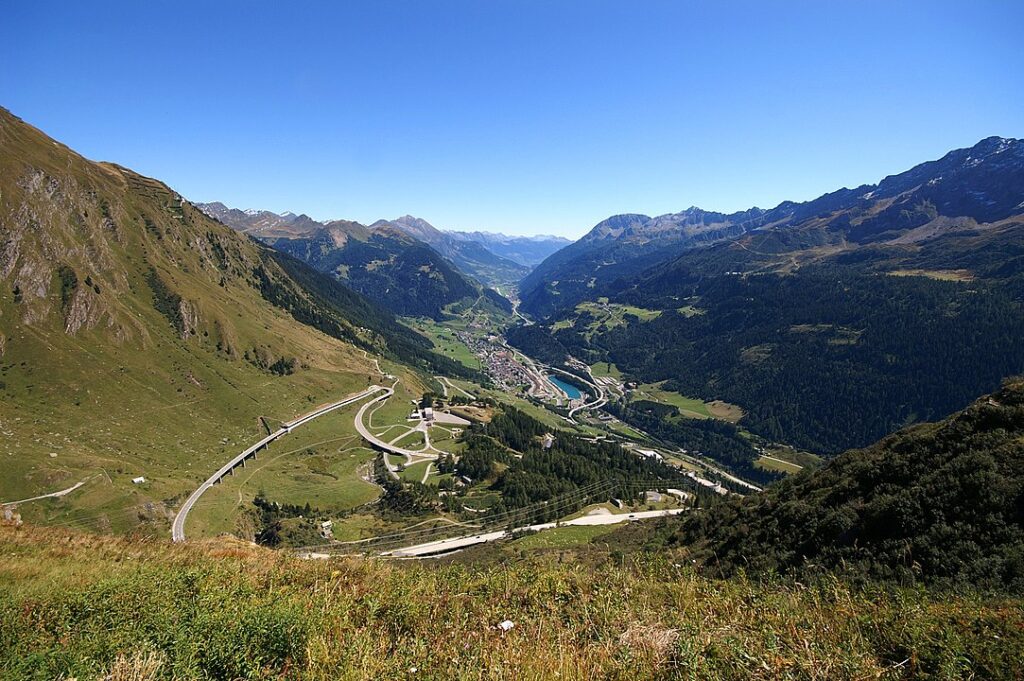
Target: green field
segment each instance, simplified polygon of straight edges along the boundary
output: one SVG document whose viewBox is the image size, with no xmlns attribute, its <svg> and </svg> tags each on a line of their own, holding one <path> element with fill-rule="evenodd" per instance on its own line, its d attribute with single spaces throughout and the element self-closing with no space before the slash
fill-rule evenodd
<svg viewBox="0 0 1024 681">
<path fill-rule="evenodd" d="M 663 383 L 640 384 L 631 396 L 633 400 L 645 399 L 676 406 L 684 416 L 692 418 L 716 418 L 733 422 L 739 421 L 743 415 L 742 410 L 737 406 L 718 401 L 714 402 L 707 402 L 694 398 L 690 398 L 662 388 Z"/>
<path fill-rule="evenodd" d="M 425 444 L 424 436 L 422 432 L 415 430 L 409 430 L 398 439 L 395 440 L 392 433 L 388 435 L 388 440 L 393 442 L 393 444 L 399 447 L 416 451 L 424 448 Z"/>
<path fill-rule="evenodd" d="M 196 505 L 188 520 L 186 530 L 189 537 L 209 536 L 236 530 L 241 512 L 251 507 L 252 499 L 261 492 L 268 500 L 299 505 L 307 504 L 325 511 L 345 511 L 373 501 L 381 493 L 378 486 L 363 479 L 371 476 L 375 452 L 363 446 L 353 427 L 353 416 L 358 404 L 316 419 L 273 443 L 252 461 L 206 493 Z"/>
<path fill-rule="evenodd" d="M 453 329 L 465 326 L 465 322 L 457 321 L 442 324 L 427 318 L 402 318 L 404 323 L 431 340 L 437 352 L 451 358 L 472 369 L 481 369 L 480 362 L 467 346 L 456 338 Z"/>
<path fill-rule="evenodd" d="M 394 395 L 369 410 L 366 415 L 365 420 L 369 429 L 376 435 L 387 442 L 418 423 L 407 419 L 422 397 L 422 392 L 407 388 L 408 383 L 404 380 L 396 386 Z"/>
<path fill-rule="evenodd" d="M 449 429 L 435 426 L 430 428 L 430 433 L 431 443 L 434 448 L 444 452 L 453 453 L 460 451 L 462 449 L 461 436 L 454 436 Z"/>
<path fill-rule="evenodd" d="M 618 421 L 605 423 L 605 426 L 614 432 L 631 439 L 644 440 L 644 436 L 639 432 L 624 422 Z"/>
<path fill-rule="evenodd" d="M 778 459 L 761 456 L 754 461 L 754 465 L 762 469 L 790 474 L 799 472 L 803 468 L 798 465 Z"/>
<path fill-rule="evenodd" d="M 754 463 L 758 466 L 768 470 L 772 470 L 787 473 L 795 473 L 805 469 L 813 469 L 819 467 L 822 463 L 822 459 L 814 454 L 783 445 L 776 445 L 767 450 L 767 456 L 759 457 Z"/>
<path fill-rule="evenodd" d="M 420 462 L 409 466 L 399 473 L 399 477 L 405 481 L 409 481 L 420 482 L 422 479 L 427 467 L 431 462 Z M 432 465 L 431 470 L 433 476 L 434 470 Z"/>
<path fill-rule="evenodd" d="M 531 534 L 515 540 L 511 545 L 516 548 L 527 549 L 540 549 L 563 548 L 591 543 L 594 539 L 609 534 L 618 527 L 614 525 L 596 526 L 570 526 L 572 525 L 545 530 Z"/>
<path fill-rule="evenodd" d="M 606 362 L 599 362 L 590 366 L 591 372 L 596 377 L 611 377 L 622 381 L 623 375 L 616 365 L 614 363 Z"/>
<path fill-rule="evenodd" d="M 627 325 L 626 315 L 634 315 L 643 323 L 657 318 L 663 313 L 659 310 L 651 310 L 634 306 L 608 302 L 607 298 L 601 297 L 595 302 L 584 302 L 577 305 L 575 311 L 577 315 L 588 313 L 594 318 L 588 322 L 584 335 L 589 339 L 596 332 L 600 330 L 604 331 Z M 568 326 L 575 326 L 578 322 L 578 318 L 569 322 Z M 559 328 L 556 322 L 555 329 Z"/>
</svg>

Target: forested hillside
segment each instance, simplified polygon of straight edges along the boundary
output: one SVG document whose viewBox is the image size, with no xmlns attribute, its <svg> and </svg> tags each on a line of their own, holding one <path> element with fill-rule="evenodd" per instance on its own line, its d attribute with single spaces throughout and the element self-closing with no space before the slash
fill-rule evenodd
<svg viewBox="0 0 1024 681">
<path fill-rule="evenodd" d="M 743 423 L 759 435 L 827 454 L 867 444 L 907 423 L 937 419 L 966 405 L 974 396 L 995 389 L 1003 378 L 1024 370 L 1024 303 L 1016 282 L 962 282 L 866 274 L 843 268 L 817 268 L 787 276 L 721 277 L 674 290 L 700 313 L 694 315 L 667 309 L 656 319 L 609 330 L 585 343 L 569 329 L 554 334 L 574 355 L 604 356 L 643 381 L 669 380 L 667 387 L 688 395 L 737 403 L 747 412 Z"/>
<path fill-rule="evenodd" d="M 491 515 L 500 515 L 507 510 L 544 503 L 576 491 L 592 487 L 597 483 L 611 482 L 609 495 L 629 499 L 644 491 L 633 484 L 636 480 L 671 479 L 673 485 L 680 485 L 678 471 L 659 462 L 639 457 L 615 442 L 593 442 L 567 431 L 554 431 L 550 445 L 545 447 L 543 435 L 551 429 L 527 414 L 510 406 L 502 406 L 489 422 L 475 424 L 469 428 L 464 439 L 466 447 L 455 462 L 442 461 L 440 466 L 470 480 L 470 485 L 500 493 L 500 498 L 490 509 Z M 582 494 L 576 505 L 561 499 L 557 512 L 539 511 L 531 521 L 542 522 L 551 521 L 573 513 L 589 500 Z"/>
<path fill-rule="evenodd" d="M 399 225 L 381 221 L 369 227 L 353 221 L 339 220 L 322 223 L 314 221 L 303 215 L 280 215 L 267 211 L 242 211 L 214 203 L 199 206 L 211 216 L 240 231 L 250 234 L 278 250 L 302 261 L 318 271 L 333 277 L 398 315 L 421 316 L 442 319 L 447 306 L 485 295 L 500 309 L 510 311 L 509 303 L 498 294 L 485 288 L 458 269 L 444 256 L 425 242 L 403 231 Z M 465 247 L 483 248 L 474 242 Z"/>
<path fill-rule="evenodd" d="M 572 326 L 525 327 L 509 334 L 510 341 L 548 361 L 561 361 L 567 352 L 589 363 L 611 361 L 631 378 L 645 382 L 667 381 L 664 388 L 708 400 L 721 399 L 744 408 L 743 425 L 761 436 L 827 454 L 865 445 L 908 423 L 939 418 L 966 405 L 975 396 L 995 389 L 1003 378 L 1024 371 L 1024 289 L 1021 280 L 942 281 L 922 276 L 900 277 L 866 273 L 850 267 L 823 266 L 804 269 L 795 275 L 727 276 L 676 280 L 662 288 L 658 297 L 645 298 L 641 291 L 629 291 L 619 299 L 658 310 L 658 317 L 644 321 L 627 315 L 628 324 L 588 333 L 585 314 L 576 314 Z"/>
<path fill-rule="evenodd" d="M 786 202 L 771 210 L 726 216 L 693 210 L 672 217 L 618 216 L 598 225 L 587 237 L 551 257 L 548 264 L 581 273 L 541 286 L 542 266 L 522 292 L 526 310 L 531 293 L 545 287 L 544 323 L 511 331 L 509 339 L 527 352 L 557 364 L 570 354 L 588 363 L 612 362 L 627 378 L 705 400 L 721 399 L 744 408 L 742 426 L 763 437 L 828 455 L 866 445 L 904 425 L 939 418 L 968 404 L 977 395 L 994 390 L 1004 378 L 1024 371 L 1024 220 L 1024 143 L 1018 140 L 990 138 L 872 185 L 837 191 L 806 203 Z M 743 228 L 743 234 L 709 246 L 679 242 L 688 236 L 716 234 L 730 226 Z M 612 326 L 595 324 L 594 305 L 634 309 Z M 736 457 L 722 453 L 720 459 L 736 466 Z M 644 421 L 647 428 L 665 428 L 664 424 Z"/>
<path fill-rule="evenodd" d="M 690 547 L 692 555 L 714 574 L 731 575 L 741 570 L 762 575 L 772 572 L 804 574 L 833 571 L 909 583 L 920 580 L 948 584 L 968 584 L 990 589 L 1024 592 L 1024 382 L 1016 379 L 991 396 L 979 399 L 967 409 L 940 422 L 921 425 L 894 434 L 866 449 L 847 452 L 821 469 L 784 480 L 763 493 L 718 504 L 683 521 L 671 541 Z"/>
<path fill-rule="evenodd" d="M 446 306 L 468 298 L 474 299 L 482 295 L 482 287 L 458 271 L 440 255 L 428 246 L 393 230 L 369 230 L 352 222 L 344 225 L 333 223 L 322 229 L 302 238 L 282 238 L 269 240 L 273 247 L 305 262 L 319 271 L 328 274 L 399 315 L 422 316 L 441 319 Z"/>
</svg>

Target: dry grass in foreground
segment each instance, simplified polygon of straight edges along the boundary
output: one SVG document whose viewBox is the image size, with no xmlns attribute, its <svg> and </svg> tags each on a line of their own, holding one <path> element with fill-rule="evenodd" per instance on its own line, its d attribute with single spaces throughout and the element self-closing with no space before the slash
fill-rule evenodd
<svg viewBox="0 0 1024 681">
<path fill-rule="evenodd" d="M 709 580 L 654 556 L 627 567 L 542 564 L 538 562 L 477 566 L 386 563 L 374 560 L 305 562 L 240 543 L 180 545 L 0 525 L 0 677 L 15 679 L 342 679 L 637 679 L 672 678 L 723 679 L 1018 678 L 1024 666 L 1024 614 L 1020 600 L 883 588 L 855 589 L 836 581 L 817 585 Z M 495 625 L 507 619 L 516 625 L 505 633 Z"/>
</svg>

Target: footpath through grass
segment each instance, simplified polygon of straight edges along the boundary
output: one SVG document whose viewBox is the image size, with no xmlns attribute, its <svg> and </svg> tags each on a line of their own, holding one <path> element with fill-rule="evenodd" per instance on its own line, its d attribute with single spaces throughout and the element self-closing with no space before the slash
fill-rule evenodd
<svg viewBox="0 0 1024 681">
<path fill-rule="evenodd" d="M 400 678 L 455 679 L 852 678 L 1017 678 L 1024 665 L 1024 616 L 1020 600 L 873 587 L 856 589 L 839 582 L 810 585 L 709 580 L 660 556 L 551 564 L 528 558 L 486 565 L 388 563 L 380 560 L 303 561 L 241 543 L 179 545 L 0 525 L 0 679 L 98 679 L 111 672 L 121 679 L 329 679 Z M 495 626 L 508 618 L 516 625 L 505 634 Z"/>
</svg>

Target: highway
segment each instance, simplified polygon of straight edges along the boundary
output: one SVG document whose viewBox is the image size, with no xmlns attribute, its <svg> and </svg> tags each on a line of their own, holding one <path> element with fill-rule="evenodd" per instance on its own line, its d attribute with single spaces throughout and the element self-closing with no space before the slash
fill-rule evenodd
<svg viewBox="0 0 1024 681">
<path fill-rule="evenodd" d="M 590 382 L 586 381 L 576 374 L 556 368 L 552 367 L 553 371 L 572 377 L 585 383 L 594 389 L 596 397 L 594 401 L 575 407 L 568 412 L 568 418 L 573 418 L 576 413 L 582 410 L 590 410 L 599 408 L 604 405 L 607 401 L 604 388 L 597 383 L 590 372 L 589 367 L 587 370 L 590 377 Z"/>
<path fill-rule="evenodd" d="M 365 413 L 376 404 L 386 400 L 394 394 L 394 385 L 390 388 L 384 388 L 384 394 L 365 404 L 360 408 L 355 417 L 355 426 L 359 434 L 369 443 L 382 451 L 403 456 L 408 460 L 414 457 L 420 457 L 437 458 L 428 452 L 405 449 L 381 440 L 369 431 L 363 420 Z M 395 479 L 399 478 L 397 468 L 391 464 L 385 454 L 382 459 L 390 475 Z"/>
<path fill-rule="evenodd" d="M 318 417 L 340 408 L 351 404 L 384 389 L 380 386 L 374 385 L 361 392 L 349 396 L 342 400 L 325 405 L 305 415 L 286 423 L 279 429 L 248 448 L 228 462 L 206 480 L 189 496 L 176 515 L 172 524 L 172 539 L 176 542 L 185 542 L 185 524 L 188 514 L 204 493 L 235 468 L 268 444 L 306 423 Z M 361 423 L 357 417 L 357 426 Z M 389 395 L 394 391 L 388 390 Z"/>
<path fill-rule="evenodd" d="M 470 399 L 474 400 L 477 399 L 474 395 L 468 392 L 462 388 L 452 383 L 447 377 L 439 376 L 434 377 L 441 382 L 445 398 L 447 398 L 449 393 L 449 388 L 460 392 Z"/>
<path fill-rule="evenodd" d="M 475 545 L 507 538 L 510 533 L 504 529 L 487 533 L 433 541 L 384 552 L 380 555 L 397 558 L 412 558 L 449 552 Z M 514 529 L 514 532 L 541 531 L 561 526 L 576 525 L 591 526 L 616 524 L 633 521 L 680 514 L 689 510 L 682 508 L 615 514 L 610 513 L 587 515 L 564 521 L 537 524 Z M 327 557 L 327 554 L 309 554 L 310 558 Z"/>
</svg>

